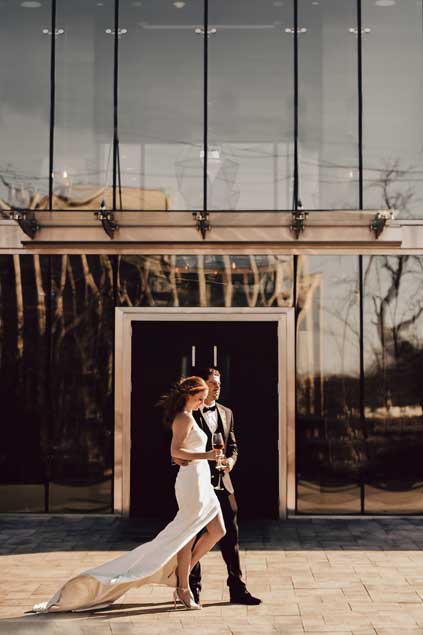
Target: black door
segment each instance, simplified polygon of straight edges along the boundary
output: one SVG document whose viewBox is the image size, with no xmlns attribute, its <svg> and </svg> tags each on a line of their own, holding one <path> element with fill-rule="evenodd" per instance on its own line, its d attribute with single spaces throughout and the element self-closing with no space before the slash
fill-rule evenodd
<svg viewBox="0 0 423 635">
<path fill-rule="evenodd" d="M 222 376 L 222 390 L 220 402 L 233 410 L 236 435 L 239 447 L 239 458 L 232 474 L 240 517 L 256 519 L 278 517 L 278 390 L 277 324 L 273 322 L 134 322 L 132 342 L 132 415 L 131 488 L 131 516 L 169 520 L 177 512 L 173 489 L 177 468 L 171 466 L 169 453 L 170 433 L 161 423 L 161 413 L 156 404 L 161 394 L 182 375 L 192 375 L 207 366 L 213 366 L 216 361 Z"/>
</svg>

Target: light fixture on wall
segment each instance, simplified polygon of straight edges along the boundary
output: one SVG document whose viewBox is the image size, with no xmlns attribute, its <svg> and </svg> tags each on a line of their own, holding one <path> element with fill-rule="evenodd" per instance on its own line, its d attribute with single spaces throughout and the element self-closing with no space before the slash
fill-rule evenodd
<svg viewBox="0 0 423 635">
<path fill-rule="evenodd" d="M 10 219 L 16 221 L 21 229 L 29 238 L 34 239 L 37 232 L 40 228 L 40 226 L 37 222 L 33 211 L 29 210 L 20 210 L 13 207 L 9 215 Z"/>
<path fill-rule="evenodd" d="M 297 29 L 297 34 L 303 34 L 307 32 L 307 28 L 303 27 Z M 285 28 L 285 33 L 292 34 L 296 33 L 295 32 L 295 29 L 291 28 Z"/>
<path fill-rule="evenodd" d="M 213 27 L 211 28 L 209 28 L 207 32 L 207 36 L 210 37 L 210 35 L 213 35 L 217 33 L 217 29 Z M 197 34 L 204 35 L 205 33 L 205 32 L 204 28 L 200 27 L 198 27 L 195 29 L 195 33 Z"/>
<path fill-rule="evenodd" d="M 20 6 L 24 8 L 28 8 L 32 9 L 39 8 L 42 6 L 42 3 L 38 1 L 26 0 L 22 2 L 21 2 Z"/>
<path fill-rule="evenodd" d="M 352 27 L 348 29 L 350 33 L 355 35 L 358 36 L 358 29 Z M 371 29 L 369 28 L 365 28 L 361 30 L 361 34 L 364 35 L 371 33 Z"/>
<path fill-rule="evenodd" d="M 398 211 L 394 209 L 388 209 L 386 210 L 378 211 L 375 216 L 372 220 L 369 226 L 370 230 L 374 233 L 376 239 L 378 239 L 383 232 L 388 222 L 394 220 L 398 214 Z"/>
<path fill-rule="evenodd" d="M 115 231 L 120 228 L 119 227 L 115 220 L 112 212 L 107 210 L 106 203 L 104 199 L 100 202 L 100 209 L 96 212 L 94 212 L 95 217 L 100 221 L 105 232 L 109 237 L 113 240 Z"/>
<path fill-rule="evenodd" d="M 54 35 L 55 39 L 64 34 L 65 32 L 63 28 L 56 28 L 53 35 L 53 32 L 47 28 L 45 28 L 42 30 L 42 34 L 51 36 Z"/>
<path fill-rule="evenodd" d="M 396 4 L 396 0 L 376 0 L 375 3 L 376 6 L 383 7 L 388 7 L 393 6 Z"/>
<path fill-rule="evenodd" d="M 176 0 L 173 4 L 177 9 L 181 9 L 185 7 L 186 5 L 186 3 L 180 0 Z"/>
<path fill-rule="evenodd" d="M 118 39 L 120 39 L 122 35 L 126 35 L 128 32 L 129 31 L 125 28 L 119 28 L 117 32 L 118 36 Z M 109 28 L 105 30 L 105 33 L 108 35 L 115 35 L 115 30 Z"/>
</svg>

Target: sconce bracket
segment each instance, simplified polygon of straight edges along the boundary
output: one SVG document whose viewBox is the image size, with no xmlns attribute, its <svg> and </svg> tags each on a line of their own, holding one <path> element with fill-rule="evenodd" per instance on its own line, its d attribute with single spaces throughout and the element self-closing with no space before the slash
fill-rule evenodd
<svg viewBox="0 0 423 635">
<path fill-rule="evenodd" d="M 396 210 L 390 209 L 388 210 L 378 211 L 375 216 L 370 223 L 369 228 L 374 234 L 377 240 L 383 232 L 385 228 L 388 221 L 395 219 L 396 214 Z"/>
<path fill-rule="evenodd" d="M 290 225 L 290 229 L 294 236 L 297 241 L 300 236 L 304 231 L 305 227 L 305 222 L 308 216 L 308 212 L 303 211 L 302 209 L 297 209 L 299 210 L 292 211 L 292 222 Z"/>
<path fill-rule="evenodd" d="M 29 238 L 34 239 L 40 227 L 36 220 L 34 213 L 30 211 L 26 210 L 21 210 L 13 208 L 9 215 L 10 219 L 16 221 L 21 229 Z"/>
<path fill-rule="evenodd" d="M 205 211 L 198 211 L 193 213 L 193 217 L 196 223 L 196 228 L 200 233 L 204 241 L 206 238 L 207 232 L 211 230 L 211 225 L 209 221 L 209 212 Z"/>
<path fill-rule="evenodd" d="M 114 238 L 114 233 L 119 227 L 117 223 L 114 219 L 113 212 L 107 211 L 106 206 L 104 201 L 102 201 L 99 210 L 94 213 L 96 217 L 101 223 L 104 230 L 107 235 L 112 239 Z"/>
</svg>

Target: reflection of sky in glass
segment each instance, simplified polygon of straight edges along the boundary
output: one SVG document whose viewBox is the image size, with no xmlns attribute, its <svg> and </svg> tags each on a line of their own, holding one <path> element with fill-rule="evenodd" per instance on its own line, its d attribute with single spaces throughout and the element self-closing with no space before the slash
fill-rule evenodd
<svg viewBox="0 0 423 635">
<path fill-rule="evenodd" d="M 209 145 L 208 189 L 210 209 L 290 209 L 292 199 L 293 155 L 293 66 L 292 7 L 290 2 L 270 2 L 209 0 L 210 28 L 217 30 L 209 37 Z M 171 209 L 194 209 L 202 205 L 203 151 L 203 40 L 200 32 L 203 18 L 203 2 L 174 2 L 146 0 L 140 3 L 121 0 L 120 28 L 127 31 L 120 36 L 119 104 L 122 186 L 164 191 Z M 363 26 L 368 29 L 363 38 L 365 208 L 392 206 L 418 213 L 423 203 L 421 106 L 423 97 L 421 2 L 405 0 L 389 6 L 377 6 L 373 0 L 363 0 Z M 306 208 L 357 208 L 357 86 L 356 67 L 355 2 L 346 1 L 313 3 L 300 0 L 299 71 L 300 195 Z M 113 45 L 113 1 L 57 0 L 57 27 L 65 31 L 56 38 L 56 104 L 55 175 L 68 174 L 73 184 L 103 185 L 112 178 L 108 154 L 112 133 Z M 0 2 L 0 45 L 3 59 L 14 61 L 0 67 L 1 104 L 0 113 L 1 175 L 18 186 L 46 192 L 48 179 L 50 36 L 42 33 L 50 27 L 50 2 L 40 2 L 38 8 L 26 8 L 14 0 Z M 7 198 L 7 187 L 0 184 L 0 196 Z"/>
<path fill-rule="evenodd" d="M 300 169 L 300 197 L 306 209 L 353 209 L 358 207 L 358 123 L 357 38 L 348 31 L 356 22 L 356 4 L 350 0 L 337 0 L 333 2 L 323 1 L 316 5 L 306 1 L 299 1 L 299 24 L 308 30 L 298 36 L 299 48 L 299 144 Z"/>
<path fill-rule="evenodd" d="M 389 7 L 379 7 L 371 0 L 363 0 L 363 25 L 372 31 L 363 37 L 364 145 L 364 204 L 368 209 L 380 206 L 382 202 L 400 210 L 421 211 L 423 206 L 423 150 L 422 146 L 423 124 L 421 114 L 423 98 L 423 59 L 422 2 L 413 0 L 402 0 Z"/>
</svg>

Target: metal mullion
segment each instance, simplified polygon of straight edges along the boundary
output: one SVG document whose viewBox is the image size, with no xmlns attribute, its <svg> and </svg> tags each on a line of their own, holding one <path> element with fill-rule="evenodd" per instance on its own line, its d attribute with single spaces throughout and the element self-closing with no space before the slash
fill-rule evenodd
<svg viewBox="0 0 423 635">
<path fill-rule="evenodd" d="M 203 139 L 203 152 L 204 156 L 203 173 L 203 211 L 207 213 L 208 207 L 207 168 L 208 162 L 208 19 L 209 13 L 208 0 L 204 0 L 204 45 L 203 49 L 204 67 L 204 88 L 203 92 L 204 96 L 203 103 L 203 128 L 204 132 Z"/>
<path fill-rule="evenodd" d="M 364 204 L 363 197 L 363 80 L 362 57 L 362 4 L 361 0 L 357 0 L 357 66 L 358 94 L 358 156 L 359 178 L 359 209 L 362 210 Z"/>
<path fill-rule="evenodd" d="M 363 211 L 363 102 L 363 85 L 362 62 L 362 4 L 361 0 L 357 0 L 357 73 L 358 95 L 358 157 L 359 179 L 359 209 Z M 365 430 L 365 416 L 364 393 L 365 388 L 364 371 L 364 291 L 363 268 L 363 256 L 359 255 L 359 337 L 360 341 L 359 352 L 360 358 L 359 362 L 360 366 L 359 399 L 359 404 L 360 418 L 363 434 Z M 363 475 L 360 478 L 360 513 L 365 514 L 365 485 Z"/>
<path fill-rule="evenodd" d="M 56 96 L 55 85 L 56 49 L 56 39 L 55 35 L 56 31 L 56 0 L 51 0 L 51 32 L 50 67 L 50 119 L 49 142 L 49 190 L 48 194 L 49 202 L 49 210 L 52 210 L 53 204 L 54 168 L 54 142 L 55 120 L 55 100 Z"/>
<path fill-rule="evenodd" d="M 294 22 L 294 39 L 294 90 L 294 175 L 293 198 L 293 210 L 298 210 L 299 185 L 299 168 L 298 147 L 299 125 L 298 113 L 299 91 L 298 64 L 298 0 L 293 0 Z"/>
<path fill-rule="evenodd" d="M 113 81 L 113 178 L 113 189 L 112 204 L 113 210 L 116 210 L 116 193 L 117 177 L 119 144 L 118 137 L 118 71 L 119 39 L 119 0 L 115 0 L 114 31 L 114 58 Z"/>
<path fill-rule="evenodd" d="M 359 339 L 360 361 L 359 359 L 360 369 L 359 400 L 360 418 L 364 440 L 367 438 L 366 430 L 365 411 L 365 385 L 364 362 L 364 284 L 363 261 L 363 257 L 361 254 L 359 257 Z M 361 476 L 360 483 L 361 514 L 365 514 L 365 501 L 364 480 Z"/>
</svg>

